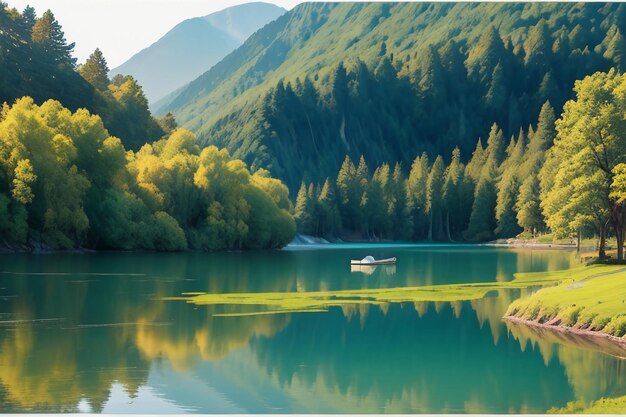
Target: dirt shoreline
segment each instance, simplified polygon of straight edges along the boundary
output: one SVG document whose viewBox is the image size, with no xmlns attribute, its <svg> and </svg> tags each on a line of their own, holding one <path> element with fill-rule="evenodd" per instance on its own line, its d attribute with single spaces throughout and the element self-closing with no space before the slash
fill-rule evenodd
<svg viewBox="0 0 626 417">
<path fill-rule="evenodd" d="M 571 249 L 576 250 L 577 248 L 576 244 L 557 244 L 549 243 L 531 242 L 515 240 L 514 241 L 500 242 L 488 242 L 481 245 L 487 246 L 517 248 L 543 249 L 547 250 L 554 249 Z M 584 250 L 591 249 L 589 248 L 583 247 L 580 249 Z"/>
<path fill-rule="evenodd" d="M 513 316 L 505 316 L 501 319 L 516 323 L 562 333 L 595 338 L 601 338 L 610 341 L 619 347 L 624 351 L 624 358 L 626 358 L 626 339 L 622 337 L 618 337 L 601 332 L 585 329 L 581 329 L 560 325 L 549 325 Z"/>
</svg>

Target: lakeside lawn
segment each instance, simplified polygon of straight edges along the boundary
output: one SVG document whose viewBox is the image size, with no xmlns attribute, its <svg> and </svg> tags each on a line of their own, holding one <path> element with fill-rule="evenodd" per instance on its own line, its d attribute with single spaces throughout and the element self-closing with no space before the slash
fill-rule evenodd
<svg viewBox="0 0 626 417">
<path fill-rule="evenodd" d="M 564 271 L 528 274 L 524 274 L 527 278 L 536 275 L 546 277 L 564 277 L 559 285 L 542 289 L 531 296 L 519 299 L 513 302 L 505 315 L 549 326 L 562 326 L 601 333 L 621 338 L 626 334 L 626 267 L 622 265 L 593 265 L 587 267 Z"/>
</svg>

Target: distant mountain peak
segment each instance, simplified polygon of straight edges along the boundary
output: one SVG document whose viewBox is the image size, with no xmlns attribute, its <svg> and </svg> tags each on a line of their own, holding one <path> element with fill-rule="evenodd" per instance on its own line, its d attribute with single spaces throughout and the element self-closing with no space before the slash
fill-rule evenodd
<svg viewBox="0 0 626 417">
<path fill-rule="evenodd" d="M 192 18 L 180 22 L 153 44 L 137 53 L 127 61 L 111 71 L 111 76 L 118 74 L 132 75 L 142 86 L 149 101 L 153 103 L 191 81 L 206 71 L 239 46 L 253 33 L 286 12 L 283 8 L 270 3 L 253 2 L 230 7 L 205 16 Z"/>
<path fill-rule="evenodd" d="M 208 15 L 202 18 L 210 23 L 215 27 L 230 35 L 235 39 L 239 40 L 241 44 L 253 33 L 259 29 L 254 21 L 261 20 L 269 22 L 275 19 L 277 10 L 287 11 L 273 4 L 264 2 L 251 2 L 231 7 Z"/>
</svg>

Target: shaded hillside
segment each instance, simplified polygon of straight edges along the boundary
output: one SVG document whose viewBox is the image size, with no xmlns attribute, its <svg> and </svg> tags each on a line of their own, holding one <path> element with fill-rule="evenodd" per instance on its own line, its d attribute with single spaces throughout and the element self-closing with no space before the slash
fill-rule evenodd
<svg viewBox="0 0 626 417">
<path fill-rule="evenodd" d="M 105 126 L 111 134 L 122 139 L 128 148 L 137 149 L 146 143 L 160 138 L 165 133 L 151 115 L 141 88 L 132 77 L 117 76 L 112 80 L 108 80 L 106 62 L 100 51 L 96 50 L 79 71 L 72 55 L 74 44 L 67 42 L 61 26 L 49 10 L 38 17 L 34 9 L 28 6 L 22 13 L 0 2 L 0 103 L 12 104 L 18 99 L 25 96 L 32 97 L 35 103 L 42 103 L 50 99 L 57 100 L 72 111 L 83 108 L 101 116 Z"/>
<path fill-rule="evenodd" d="M 247 42 L 160 107 L 159 112 L 173 111 L 181 124 L 197 132 L 202 143 L 223 146 L 255 168 L 264 167 L 285 180 L 293 192 L 303 179 L 316 182 L 337 171 L 346 153 L 356 160 L 363 153 L 368 163 L 409 162 L 421 151 L 448 155 L 456 144 L 466 161 L 478 137 L 485 138 L 495 121 L 508 137 L 535 121 L 542 104 L 548 99 L 559 114 L 564 101 L 570 97 L 574 81 L 595 71 L 624 66 L 625 5 L 592 3 L 311 3 L 300 5 L 251 36 Z"/>
<path fill-rule="evenodd" d="M 272 4 L 257 2 L 236 6 L 205 16 L 186 20 L 177 25 L 152 45 L 142 50 L 120 66 L 112 70 L 110 74 L 129 74 L 136 78 L 142 86 L 149 101 L 155 102 L 199 76 L 243 43 L 250 35 L 263 26 L 283 14 L 285 10 Z"/>
</svg>

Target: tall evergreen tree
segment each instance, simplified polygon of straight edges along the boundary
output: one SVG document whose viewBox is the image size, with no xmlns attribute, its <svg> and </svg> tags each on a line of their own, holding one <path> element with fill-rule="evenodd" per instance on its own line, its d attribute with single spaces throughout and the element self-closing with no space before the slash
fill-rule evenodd
<svg viewBox="0 0 626 417">
<path fill-rule="evenodd" d="M 66 64 L 72 66 L 76 63 L 76 59 L 72 57 L 72 52 L 74 48 L 75 44 L 66 42 L 65 36 L 60 24 L 55 18 L 51 11 L 47 10 L 36 22 L 32 28 L 32 40 L 42 53 L 52 62 L 56 64 Z"/>
<path fill-rule="evenodd" d="M 317 202 L 319 222 L 319 234 L 324 237 L 332 238 L 336 237 L 341 228 L 341 220 L 335 196 L 334 188 L 329 179 L 327 177 L 320 191 Z"/>
<path fill-rule="evenodd" d="M 461 156 L 459 148 L 457 147 L 453 150 L 450 164 L 446 170 L 445 179 L 442 193 L 446 236 L 448 240 L 451 240 L 459 238 L 466 225 L 468 211 L 463 206 L 468 203 L 464 198 L 462 187 L 463 187 L 464 167 L 461 161 Z"/>
<path fill-rule="evenodd" d="M 519 179 L 521 183 L 520 190 L 516 203 L 516 208 L 518 212 L 517 217 L 518 224 L 527 231 L 534 234 L 544 228 L 544 219 L 539 207 L 540 203 L 539 182 L 538 176 L 540 170 L 544 164 L 545 156 L 547 150 L 553 142 L 556 135 L 555 126 L 555 116 L 552 107 L 547 100 L 542 107 L 537 124 L 537 130 L 530 137 L 527 149 L 521 162 Z"/>
<path fill-rule="evenodd" d="M 396 239 L 405 240 L 411 239 L 412 235 L 412 224 L 409 209 L 407 202 L 406 187 L 407 180 L 403 171 L 400 163 L 396 163 L 393 173 L 390 189 L 390 193 L 388 207 L 388 213 L 391 223 L 392 234 Z"/>
<path fill-rule="evenodd" d="M 91 84 L 99 91 L 106 91 L 110 82 L 108 77 L 109 69 L 105 58 L 98 47 L 89 57 L 83 65 L 79 69 L 81 76 Z"/>
<path fill-rule="evenodd" d="M 486 166 L 476 187 L 468 228 L 465 233 L 465 238 L 472 241 L 485 241 L 493 238 L 493 232 L 496 227 L 495 217 L 496 193 L 494 178 L 495 173 Z"/>
<path fill-rule="evenodd" d="M 314 233 L 312 206 L 310 197 L 305 183 L 303 181 L 302 183 L 296 199 L 296 203 L 294 211 L 294 218 L 298 226 L 299 230 L 306 234 L 310 234 Z"/>
<path fill-rule="evenodd" d="M 346 156 L 337 176 L 337 185 L 339 201 L 339 208 L 343 222 L 344 227 L 350 230 L 356 230 L 361 225 L 360 216 L 361 188 L 357 176 L 356 168 L 349 156 Z"/>
<path fill-rule="evenodd" d="M 442 217 L 442 212 L 443 206 L 442 202 L 443 188 L 445 180 L 445 165 L 441 156 L 438 156 L 432 166 L 427 179 L 426 190 L 426 213 L 429 219 L 428 240 L 443 240 L 444 236 Z"/>
<path fill-rule="evenodd" d="M 413 237 L 417 240 L 422 240 L 427 238 L 428 219 L 426 215 L 426 198 L 427 180 L 430 169 L 428 155 L 424 153 L 413 161 L 407 184 L 407 202 L 411 216 L 414 229 Z"/>
</svg>

